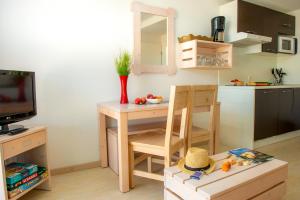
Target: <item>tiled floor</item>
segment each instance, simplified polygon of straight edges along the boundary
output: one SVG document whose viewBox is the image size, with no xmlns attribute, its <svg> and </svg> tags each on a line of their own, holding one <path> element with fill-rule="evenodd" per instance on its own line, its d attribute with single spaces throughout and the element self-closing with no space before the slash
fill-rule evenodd
<svg viewBox="0 0 300 200">
<path fill-rule="evenodd" d="M 300 198 L 300 137 L 297 137 L 297 138 L 284 141 L 284 142 L 277 143 L 273 145 L 270 145 L 257 149 L 258 150 L 268 154 L 273 155 L 277 158 L 283 160 L 287 161 L 289 164 L 288 189 L 287 194 L 285 200 L 299 200 Z"/>
<path fill-rule="evenodd" d="M 131 199 L 144 200 L 154 200 L 163 199 L 163 183 L 145 179 L 137 179 L 137 187 L 128 193 L 123 194 L 118 191 L 118 183 L 117 176 L 108 168 L 104 169 L 98 168 L 87 170 L 61 175 L 55 176 L 52 178 L 53 188 L 51 192 L 43 191 L 33 191 L 23 197 L 22 200 L 98 200 L 127 200 Z M 289 162 L 289 168 L 288 191 L 285 200 L 300 200 L 300 137 L 260 148 L 258 150 L 275 156 L 279 159 L 285 160 Z"/>
</svg>

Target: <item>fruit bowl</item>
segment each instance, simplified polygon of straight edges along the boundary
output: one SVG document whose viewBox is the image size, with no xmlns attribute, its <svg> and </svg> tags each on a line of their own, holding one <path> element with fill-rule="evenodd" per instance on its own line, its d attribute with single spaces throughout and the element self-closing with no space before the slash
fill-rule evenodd
<svg viewBox="0 0 300 200">
<path fill-rule="evenodd" d="M 147 97 L 147 102 L 151 103 L 152 104 L 158 104 L 162 102 L 164 100 L 162 98 L 148 99 Z"/>
</svg>

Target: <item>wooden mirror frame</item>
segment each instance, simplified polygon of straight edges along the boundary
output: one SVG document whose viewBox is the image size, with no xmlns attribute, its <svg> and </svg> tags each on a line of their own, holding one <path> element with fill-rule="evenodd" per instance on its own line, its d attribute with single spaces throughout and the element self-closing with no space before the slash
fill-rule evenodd
<svg viewBox="0 0 300 200">
<path fill-rule="evenodd" d="M 131 71 L 135 74 L 150 73 L 162 73 L 171 75 L 176 74 L 175 53 L 175 14 L 175 10 L 171 8 L 166 9 L 152 6 L 149 6 L 139 2 L 133 2 L 131 6 L 133 7 L 131 9 L 134 14 L 134 24 L 133 22 L 134 30 L 134 41 L 133 62 Z M 141 63 L 141 13 L 147 13 L 155 15 L 163 16 L 167 17 L 167 60 L 166 65 L 146 65 Z"/>
</svg>

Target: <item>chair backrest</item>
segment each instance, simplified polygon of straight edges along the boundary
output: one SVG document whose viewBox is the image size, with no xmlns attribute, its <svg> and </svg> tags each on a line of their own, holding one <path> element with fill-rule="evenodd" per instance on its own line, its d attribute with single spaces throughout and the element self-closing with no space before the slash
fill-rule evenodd
<svg viewBox="0 0 300 200">
<path fill-rule="evenodd" d="M 204 112 L 208 112 L 202 108 L 209 106 L 210 106 L 210 108 L 209 113 L 210 111 L 209 119 L 209 123 L 208 130 L 213 133 L 215 125 L 214 127 L 216 112 L 216 108 L 217 98 L 218 86 L 216 85 L 193 85 L 192 87 L 191 85 L 192 95 L 192 102 L 191 113 Z M 188 132 L 188 136 L 191 137 L 192 131 L 192 114 L 191 114 L 189 119 Z M 191 138 L 187 139 L 190 140 L 190 139 Z"/>
<path fill-rule="evenodd" d="M 197 109 L 198 107 L 209 106 L 213 106 L 216 104 L 217 98 L 217 92 L 218 88 L 217 85 L 193 85 L 192 87 L 192 91 L 193 101 L 192 103 L 193 109 Z"/>
<path fill-rule="evenodd" d="M 188 124 L 188 120 L 190 113 L 192 99 L 191 92 L 191 87 L 189 86 L 171 86 L 170 93 L 169 104 L 167 122 L 166 130 L 165 143 L 165 148 L 170 149 L 171 142 L 172 138 L 174 124 L 175 116 L 181 115 L 180 122 L 180 127 L 179 136 L 182 140 L 187 138 Z"/>
</svg>

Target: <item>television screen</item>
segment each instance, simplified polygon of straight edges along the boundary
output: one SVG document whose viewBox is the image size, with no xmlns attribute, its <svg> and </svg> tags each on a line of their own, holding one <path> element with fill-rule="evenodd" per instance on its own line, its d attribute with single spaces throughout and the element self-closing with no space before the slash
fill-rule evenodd
<svg viewBox="0 0 300 200">
<path fill-rule="evenodd" d="M 0 124 L 3 120 L 7 121 L 11 120 L 18 121 L 18 118 L 25 118 L 36 114 L 35 107 L 35 86 L 34 73 L 32 72 L 16 71 L 12 71 L 0 70 Z"/>
</svg>

